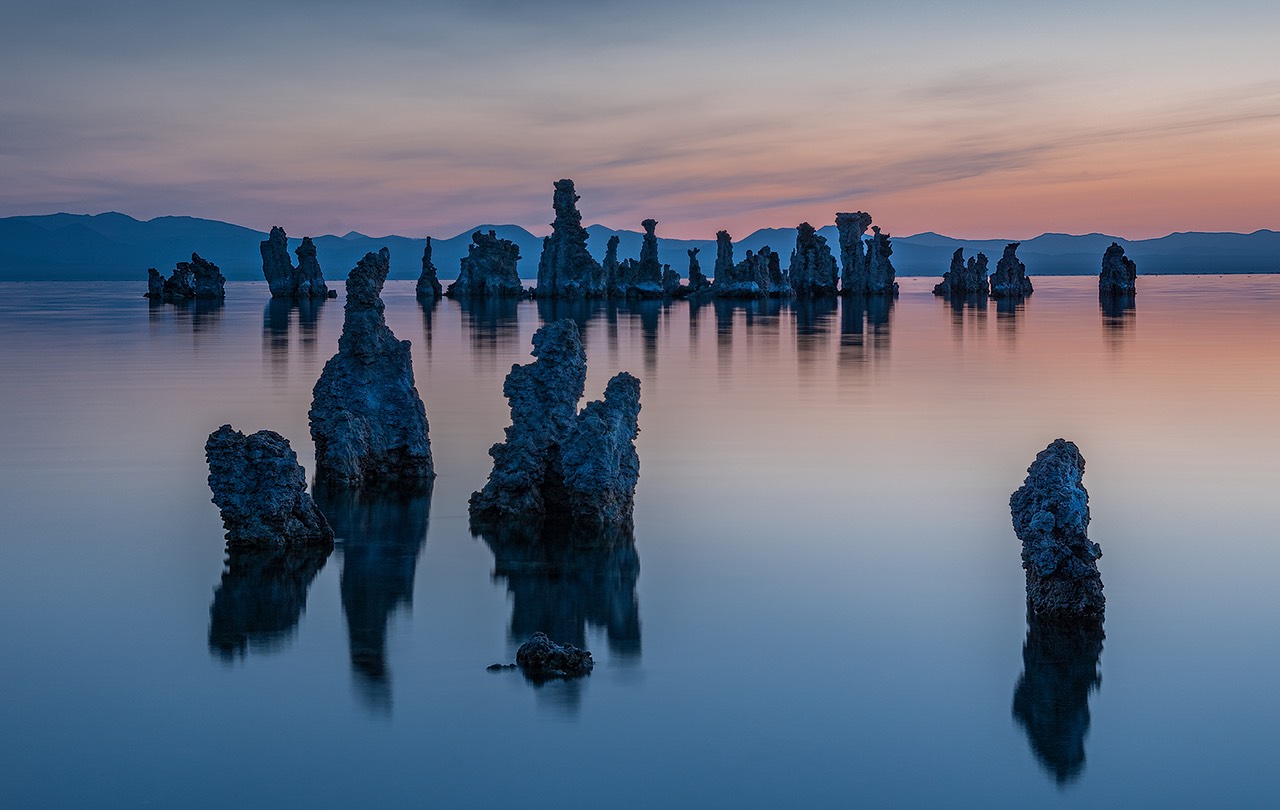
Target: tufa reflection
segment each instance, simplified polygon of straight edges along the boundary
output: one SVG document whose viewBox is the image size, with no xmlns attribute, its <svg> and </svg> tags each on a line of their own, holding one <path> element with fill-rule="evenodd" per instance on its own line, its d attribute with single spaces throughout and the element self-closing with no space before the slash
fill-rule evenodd
<svg viewBox="0 0 1280 810">
<path fill-rule="evenodd" d="M 519 342 L 518 315 L 519 298 L 505 296 L 471 296 L 455 299 L 464 314 L 473 360 L 483 368 L 493 369 L 496 365 L 498 358 L 517 351 Z"/>
<path fill-rule="evenodd" d="M 641 629 L 636 591 L 639 563 L 631 527 L 610 527 L 598 530 L 573 529 L 564 524 L 507 522 L 499 525 L 472 525 L 472 532 L 480 535 L 495 557 L 493 579 L 505 581 L 513 603 L 508 639 L 513 649 L 535 632 L 543 632 L 559 644 L 569 643 L 586 650 L 587 627 L 604 629 L 610 653 L 622 659 L 636 659 L 641 652 Z"/>
<path fill-rule="evenodd" d="M 227 662 L 246 655 L 248 651 L 265 652 L 281 649 L 294 634 L 305 608 L 309 587 L 331 553 L 331 548 L 309 548 L 300 546 L 291 549 L 228 550 L 224 571 L 211 606 L 208 640 L 211 653 Z"/>
<path fill-rule="evenodd" d="M 1026 732 L 1033 754 L 1060 787 L 1080 777 L 1085 767 L 1084 739 L 1090 727 L 1089 694 L 1100 687 L 1099 661 L 1105 635 L 1102 621 L 1087 619 L 1063 620 L 1038 619 L 1028 610 L 1028 628 L 1023 650 L 1024 669 L 1013 696 L 1012 713 L 1015 720 Z"/>
<path fill-rule="evenodd" d="M 417 563 L 424 544 L 428 524 L 432 486 L 372 492 L 319 487 L 313 497 L 332 525 L 342 554 L 341 599 L 348 629 L 351 663 L 357 690 L 371 710 L 387 713 L 391 708 L 391 689 L 386 657 L 387 627 L 393 612 L 411 607 Z"/>
</svg>

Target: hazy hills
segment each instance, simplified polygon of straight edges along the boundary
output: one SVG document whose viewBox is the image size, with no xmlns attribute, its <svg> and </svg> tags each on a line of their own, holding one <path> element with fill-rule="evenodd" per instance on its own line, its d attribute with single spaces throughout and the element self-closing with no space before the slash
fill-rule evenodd
<svg viewBox="0 0 1280 810">
<path fill-rule="evenodd" d="M 144 285 L 148 266 L 166 272 L 194 251 L 219 265 L 229 280 L 262 280 L 259 244 L 267 233 L 217 221 L 185 217 L 160 217 L 144 222 L 116 212 L 97 215 L 64 214 L 0 218 L 0 281 L 73 280 L 135 280 Z M 1138 264 L 1140 274 L 1280 273 L 1280 232 L 1263 230 L 1252 233 L 1177 233 L 1156 239 L 1128 240 L 1101 234 L 1045 234 L 1023 242 L 1018 254 L 1032 275 L 1070 275 L 1097 274 L 1104 249 L 1116 240 Z M 313 236 L 326 278 L 340 281 L 364 253 L 385 246 L 392 252 L 391 278 L 417 279 L 425 239 L 396 236 L 373 237 L 351 232 L 344 236 Z M 893 238 L 894 262 L 900 276 L 940 276 L 948 267 L 955 248 L 986 252 L 993 268 L 1007 240 L 959 240 L 930 232 Z M 535 278 L 543 239 L 516 225 L 482 225 L 445 239 L 433 239 L 433 259 L 441 278 L 453 278 L 475 230 L 493 230 L 520 245 L 522 277 Z M 686 275 L 688 248 L 699 247 L 702 269 L 710 275 L 715 259 L 715 241 L 659 239 L 660 260 Z M 794 228 L 761 229 L 735 241 L 735 260 L 767 244 L 781 254 L 785 266 L 794 244 Z M 639 256 L 641 232 L 591 225 L 588 247 L 597 258 L 602 258 L 609 235 L 620 237 L 619 258 Z M 838 239 L 833 224 L 819 229 L 838 256 Z M 290 240 L 292 250 L 304 234 L 297 233 Z"/>
</svg>

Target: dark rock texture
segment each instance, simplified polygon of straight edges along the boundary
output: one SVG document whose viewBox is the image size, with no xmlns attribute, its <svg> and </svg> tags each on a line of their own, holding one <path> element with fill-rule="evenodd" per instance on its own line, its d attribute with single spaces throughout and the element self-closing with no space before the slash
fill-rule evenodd
<svg viewBox="0 0 1280 810">
<path fill-rule="evenodd" d="M 453 299 L 472 296 L 523 297 L 527 295 L 518 274 L 517 264 L 520 257 L 519 248 L 513 241 L 497 237 L 496 232 L 491 229 L 487 234 L 477 231 L 472 234 L 472 243 L 468 249 L 468 256 L 461 259 L 458 277 L 448 288 L 446 294 Z"/>
<path fill-rule="evenodd" d="M 263 272 L 273 298 L 319 298 L 336 297 L 336 291 L 332 291 L 327 287 L 316 254 L 316 249 L 310 237 L 305 237 L 295 252 L 298 258 L 298 267 L 294 267 L 288 253 L 286 232 L 277 226 L 271 229 L 268 239 L 260 243 Z"/>
<path fill-rule="evenodd" d="M 836 213 L 836 225 L 839 236 L 841 260 L 841 281 L 842 295 L 867 295 L 870 289 L 870 268 L 867 250 L 862 238 L 872 221 L 872 216 L 864 212 Z"/>
<path fill-rule="evenodd" d="M 619 272 L 620 266 L 617 256 L 620 239 L 618 235 L 614 234 L 609 237 L 606 246 L 606 252 L 601 271 L 604 288 L 608 296 L 625 297 L 625 284 L 621 283 Z"/>
<path fill-rule="evenodd" d="M 698 248 L 691 248 L 687 252 L 689 258 L 688 277 L 688 284 L 690 293 L 695 295 L 703 292 L 709 289 L 711 285 L 710 281 L 702 271 L 697 255 L 701 250 Z"/>
<path fill-rule="evenodd" d="M 1080 776 L 1085 766 L 1084 740 L 1090 726 L 1089 694 L 1102 684 L 1098 666 L 1105 636 L 1101 621 L 1092 619 L 1054 620 L 1029 616 L 1027 633 L 1023 649 L 1024 669 L 1015 689 L 1012 704 L 1012 713 L 1015 720 L 1025 731 L 1034 754 L 1058 785 L 1064 785 Z"/>
<path fill-rule="evenodd" d="M 332 548 L 334 533 L 306 490 L 305 474 L 287 440 L 274 431 L 262 430 L 248 437 L 226 424 L 209 435 L 205 448 L 209 471 L 208 482 L 225 527 L 228 546 L 234 548 L 286 548 L 297 546 Z"/>
<path fill-rule="evenodd" d="M 1010 502 L 1014 529 L 1021 542 L 1029 610 L 1037 618 L 1102 618 L 1105 606 L 1102 582 L 1096 562 L 1102 555 L 1100 547 L 1087 538 L 1089 519 L 1088 494 L 1082 483 L 1085 462 L 1076 445 L 1063 439 L 1057 439 L 1037 455 L 1022 486 L 1011 495 Z"/>
<path fill-rule="evenodd" d="M 1099 279 L 1099 296 L 1117 297 L 1134 295 L 1136 291 L 1136 263 L 1125 256 L 1124 248 L 1114 241 L 1104 254 Z"/>
<path fill-rule="evenodd" d="M 551 235 L 545 238 L 539 264 L 535 296 L 545 298 L 565 298 L 602 297 L 608 293 L 603 284 L 605 272 L 586 249 L 588 234 L 581 224 L 581 215 L 575 203 L 581 198 L 575 193 L 573 180 L 563 179 L 556 182 L 553 203 L 556 214 Z"/>
<path fill-rule="evenodd" d="M 726 283 L 731 281 L 734 266 L 732 241 L 728 232 L 723 230 L 716 233 L 717 245 L 716 259 L 713 269 L 713 283 L 718 283 L 722 280 Z"/>
<path fill-rule="evenodd" d="M 688 288 L 683 286 L 680 274 L 669 266 L 664 264 L 662 276 L 662 288 L 664 296 L 669 297 L 677 297 L 688 293 Z"/>
<path fill-rule="evenodd" d="M 165 280 L 155 268 L 148 268 L 148 291 L 144 297 L 165 302 L 174 303 L 196 300 L 208 301 L 213 300 L 221 301 L 225 299 L 225 279 L 218 266 L 193 253 L 190 262 L 178 262 L 170 278 Z"/>
<path fill-rule="evenodd" d="M 432 261 L 432 243 L 431 238 L 427 236 L 421 266 L 421 272 L 415 288 L 416 296 L 421 299 L 434 300 L 440 299 L 443 294 L 443 289 L 438 277 L 437 270 Z"/>
<path fill-rule="evenodd" d="M 971 256 L 966 264 L 963 258 L 963 248 L 958 248 L 953 255 L 950 268 L 943 276 L 942 281 L 933 288 L 933 294 L 941 296 L 949 296 L 954 298 L 974 296 L 978 294 L 985 296 L 989 293 L 988 270 L 988 259 L 984 253 L 979 252 L 975 258 Z"/>
<path fill-rule="evenodd" d="M 895 279 L 896 273 L 891 261 L 892 249 L 890 234 L 883 232 L 877 226 L 872 226 L 873 236 L 867 247 L 868 281 L 867 295 L 898 296 L 899 286 Z"/>
<path fill-rule="evenodd" d="M 712 287 L 715 297 L 733 299 L 750 299 L 791 296 L 791 287 L 781 269 L 778 255 L 767 246 L 762 247 L 758 254 L 748 250 L 744 260 L 736 264 L 732 263 L 732 245 L 728 232 L 720 231 L 717 235 L 717 259 Z"/>
<path fill-rule="evenodd" d="M 469 509 L 475 524 L 516 519 L 564 518 L 580 525 L 606 525 L 630 520 L 639 464 L 633 441 L 638 432 L 639 381 L 623 372 L 607 383 L 605 400 L 589 403 L 579 415 L 575 408 L 583 393 L 586 375 L 585 355 L 575 322 L 565 319 L 543 326 L 533 336 L 533 363 L 513 366 L 502 388 L 512 410 L 512 424 L 506 430 L 506 441 L 490 448 L 495 465 L 484 488 L 472 495 Z"/>
<path fill-rule="evenodd" d="M 414 386 L 409 341 L 398 341 L 386 324 L 380 294 L 389 270 L 389 253 L 385 247 L 378 254 L 368 253 L 348 275 L 344 325 L 337 353 L 327 363 L 314 388 L 310 419 L 311 434 L 316 446 L 317 482 L 350 487 L 410 484 L 435 478 L 424 406 Z"/>
<path fill-rule="evenodd" d="M 791 288 L 798 297 L 836 296 L 838 276 L 837 265 L 825 238 L 819 235 L 810 223 L 805 222 L 797 226 L 796 246 L 790 257 L 789 275 Z"/>
<path fill-rule="evenodd" d="M 646 219 L 641 223 L 645 232 L 643 237 L 639 259 L 635 266 L 627 292 L 628 297 L 655 298 L 663 296 L 663 269 L 658 257 L 658 243 L 656 235 L 656 220 Z"/>
<path fill-rule="evenodd" d="M 589 674 L 595 666 L 590 651 L 582 650 L 570 644 L 560 645 L 550 640 L 544 633 L 536 632 L 517 649 L 516 662 L 526 677 L 535 681 L 581 677 Z"/>
<path fill-rule="evenodd" d="M 1000 299 L 1017 299 L 1030 295 L 1033 291 L 1032 282 L 1026 275 L 1025 265 L 1016 256 L 1016 250 L 1019 246 L 1020 242 L 1012 242 L 1007 244 L 994 272 L 990 279 L 990 297 Z"/>
</svg>

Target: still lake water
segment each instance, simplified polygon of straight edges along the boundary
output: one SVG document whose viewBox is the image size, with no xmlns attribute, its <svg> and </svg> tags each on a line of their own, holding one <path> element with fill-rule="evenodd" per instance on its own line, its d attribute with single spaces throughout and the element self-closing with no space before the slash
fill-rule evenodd
<svg viewBox="0 0 1280 810">
<path fill-rule="evenodd" d="M 0 807 L 25 807 L 659 806 L 1274 807 L 1279 795 L 1280 536 L 1280 277 L 1142 277 L 1135 311 L 1101 313 L 1094 278 L 1036 278 L 1036 294 L 1018 311 L 952 307 L 928 293 L 934 279 L 904 279 L 901 299 L 887 312 L 845 305 L 700 307 L 651 304 L 582 313 L 592 400 L 619 369 L 642 378 L 635 540 L 555 567 L 468 532 L 467 497 L 487 479 L 490 447 L 509 421 L 501 383 L 549 312 L 530 301 L 469 308 L 447 300 L 424 312 L 406 281 L 385 290 L 389 325 L 412 346 L 439 476 L 430 499 L 326 505 L 340 540 L 329 558 L 233 566 L 224 582 L 223 531 L 206 483 L 204 438 L 221 424 L 283 432 L 311 474 L 310 391 L 341 330 L 341 300 L 308 312 L 268 304 L 265 283 L 230 283 L 225 307 L 149 307 L 137 285 L 2 284 L 0 295 Z M 1019 553 L 1007 503 L 1036 453 L 1059 435 L 1081 446 L 1108 605 L 1103 645 L 1027 636 Z M 587 680 L 534 687 L 515 672 L 488 673 L 532 630 L 543 629 L 591 648 L 598 666 Z"/>
</svg>

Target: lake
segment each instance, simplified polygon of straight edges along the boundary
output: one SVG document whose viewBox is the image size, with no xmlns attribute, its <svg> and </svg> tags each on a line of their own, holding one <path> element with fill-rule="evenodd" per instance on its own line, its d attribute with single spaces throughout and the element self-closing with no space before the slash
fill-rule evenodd
<svg viewBox="0 0 1280 810">
<path fill-rule="evenodd" d="M 1272 807 L 1280 790 L 1275 729 L 1280 722 L 1277 506 L 1280 480 L 1280 276 L 1141 277 L 1135 309 L 1102 312 L 1093 277 L 1035 277 L 1036 293 L 1018 308 L 953 306 L 929 294 L 935 279 L 905 278 L 895 305 L 834 302 L 691 307 L 685 302 L 578 308 L 529 301 L 419 306 L 410 281 L 386 285 L 388 325 L 411 345 L 438 474 L 430 497 L 328 499 L 323 505 L 340 539 L 329 557 L 235 560 L 224 573 L 223 529 L 207 485 L 203 442 L 219 425 L 280 431 L 314 473 L 307 419 L 312 387 L 341 332 L 342 300 L 303 309 L 270 303 L 265 283 L 229 283 L 225 306 L 149 306 L 141 284 L 0 284 L 0 728 L 0 806 L 35 807 L 661 806 Z M 588 355 L 587 400 L 623 369 L 642 379 L 635 535 L 581 554 L 530 549 L 468 531 L 467 499 L 488 477 L 490 448 L 510 421 L 501 383 L 545 320 L 578 318 Z M 1104 640 L 1027 634 L 1022 566 L 1007 503 L 1036 454 L 1059 435 L 1080 445 L 1108 606 Z M 487 672 L 536 629 L 590 648 L 598 665 L 587 679 L 534 686 L 515 671 Z"/>
</svg>

